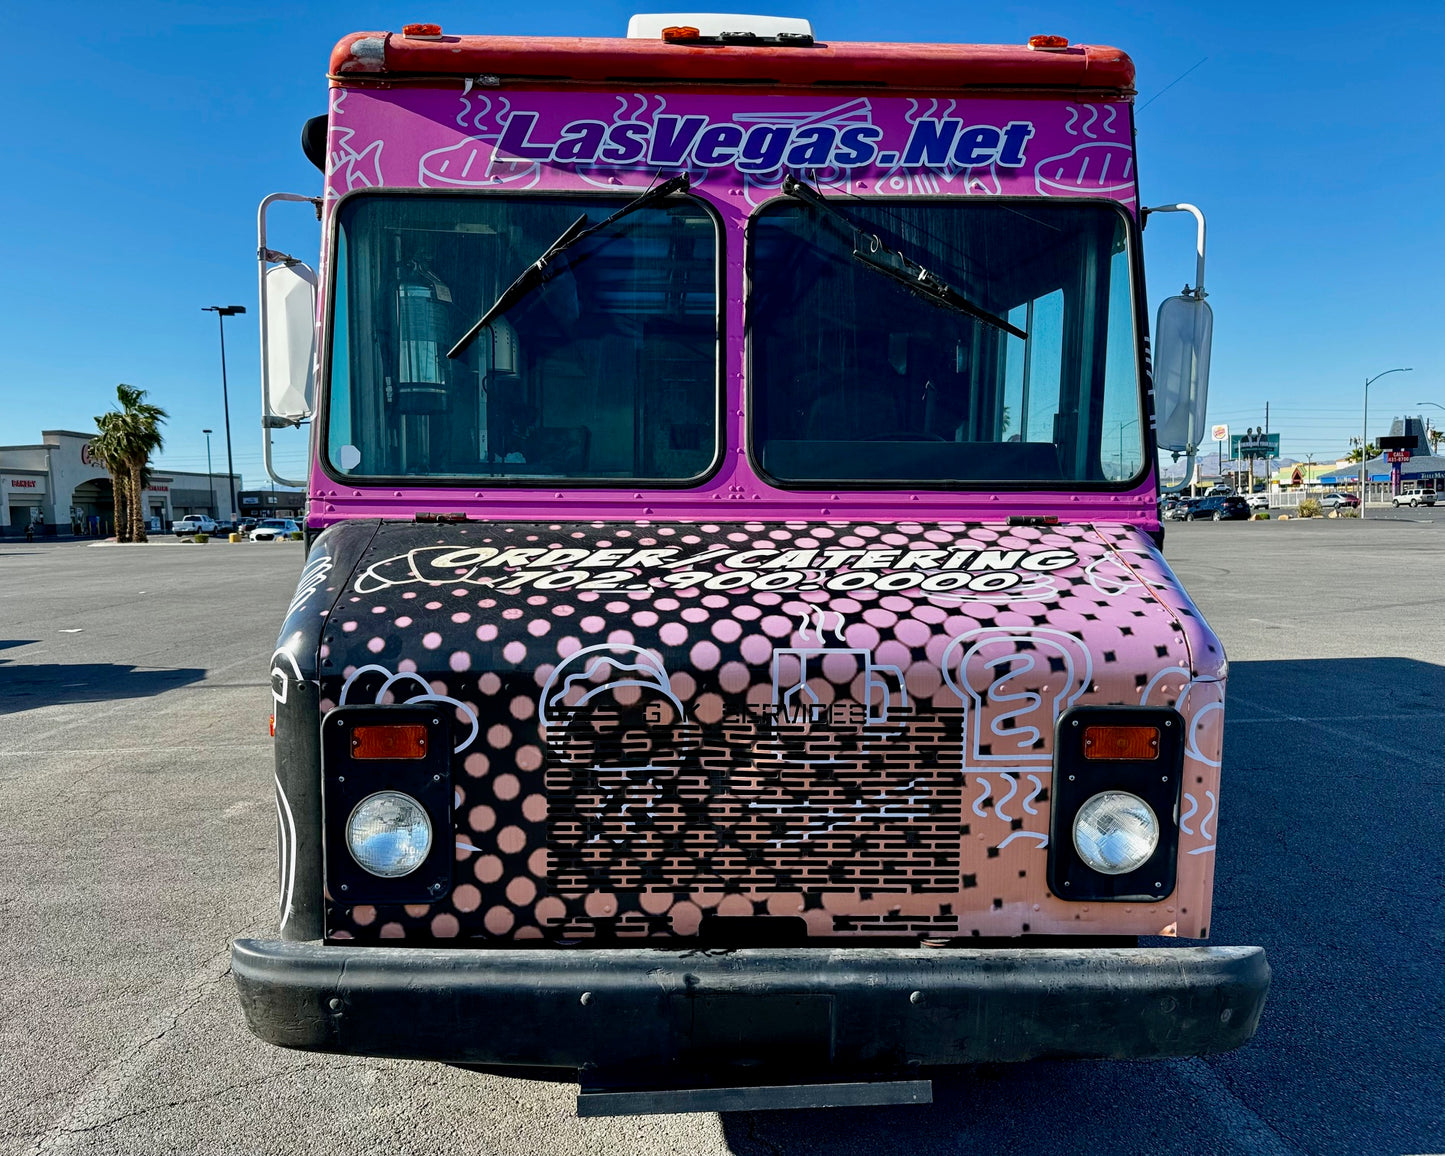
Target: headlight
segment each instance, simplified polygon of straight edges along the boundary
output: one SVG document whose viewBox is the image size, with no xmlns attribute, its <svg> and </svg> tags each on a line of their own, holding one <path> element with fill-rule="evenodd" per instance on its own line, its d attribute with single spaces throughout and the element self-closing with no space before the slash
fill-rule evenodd
<svg viewBox="0 0 1445 1156">
<path fill-rule="evenodd" d="M 346 833 L 347 846 L 353 858 L 365 871 L 383 878 L 398 878 L 414 871 L 425 861 L 432 842 L 432 827 L 427 813 L 416 800 L 400 792 L 382 791 L 366 797 L 353 810 L 347 822 Z"/>
<path fill-rule="evenodd" d="M 1124 791 L 1105 791 L 1091 797 L 1078 810 L 1073 827 L 1073 839 L 1078 855 L 1089 868 L 1105 875 L 1120 875 L 1137 870 L 1149 860 L 1159 845 L 1160 829 L 1156 814 L 1143 799 Z"/>
</svg>

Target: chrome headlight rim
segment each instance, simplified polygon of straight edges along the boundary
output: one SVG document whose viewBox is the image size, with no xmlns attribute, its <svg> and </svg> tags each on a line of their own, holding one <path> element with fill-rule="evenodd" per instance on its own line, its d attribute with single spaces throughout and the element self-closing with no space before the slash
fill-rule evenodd
<svg viewBox="0 0 1445 1156">
<path fill-rule="evenodd" d="M 352 860 L 360 869 L 373 878 L 389 881 L 401 880 L 413 875 L 424 866 L 434 847 L 435 832 L 431 817 L 421 801 L 403 791 L 387 788 L 370 793 L 357 802 L 348 817 L 343 830 L 343 839 Z M 420 818 L 425 837 L 418 852 L 402 862 L 410 865 L 385 872 L 368 865 L 357 853 L 354 832 L 357 819 L 363 809 L 381 799 L 395 799 L 412 808 Z"/>
<path fill-rule="evenodd" d="M 1133 792 L 1119 788 L 1106 788 L 1091 795 L 1077 808 L 1071 827 L 1071 843 L 1075 854 L 1084 866 L 1097 874 L 1112 878 L 1130 875 L 1148 865 L 1159 852 L 1163 834 L 1163 827 L 1158 814 L 1148 801 Z M 1080 841 L 1080 824 L 1092 820 L 1092 810 L 1104 805 L 1103 800 L 1123 799 L 1135 804 L 1147 814 L 1150 827 L 1148 851 L 1141 856 L 1136 856 L 1113 866 L 1094 851 L 1086 850 Z"/>
</svg>

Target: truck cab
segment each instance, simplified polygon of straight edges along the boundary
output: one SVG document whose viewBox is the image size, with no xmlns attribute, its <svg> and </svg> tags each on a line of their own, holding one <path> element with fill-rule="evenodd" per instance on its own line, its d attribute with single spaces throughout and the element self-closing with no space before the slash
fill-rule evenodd
<svg viewBox="0 0 1445 1156">
<path fill-rule="evenodd" d="M 1270 974 L 1259 947 L 1139 946 L 1140 937 L 1208 939 L 1221 792 L 1225 651 L 1159 552 L 1159 448 L 1194 453 L 1209 355 L 1200 216 L 1199 285 L 1161 313 L 1155 364 L 1149 364 L 1129 57 L 1047 35 L 1017 46 L 824 43 L 803 20 L 638 17 L 619 40 L 454 36 L 432 24 L 346 36 L 332 53 L 329 113 L 304 134 L 324 176 L 321 194 L 268 197 L 260 234 L 266 429 L 311 422 L 306 564 L 272 658 L 280 887 L 276 936 L 233 945 L 234 974 L 251 1030 L 284 1047 L 576 1074 L 583 1113 L 918 1101 L 934 1068 L 986 1060 L 1193 1055 L 1239 1047 L 1255 1032 Z M 323 223 L 319 269 L 266 245 L 266 210 L 284 200 L 311 202 Z"/>
</svg>

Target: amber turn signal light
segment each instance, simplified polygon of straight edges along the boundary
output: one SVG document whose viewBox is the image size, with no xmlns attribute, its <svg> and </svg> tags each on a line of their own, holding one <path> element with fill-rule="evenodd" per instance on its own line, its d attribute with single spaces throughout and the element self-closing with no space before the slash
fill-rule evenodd
<svg viewBox="0 0 1445 1156">
<path fill-rule="evenodd" d="M 442 33 L 441 25 L 434 23 L 413 23 L 403 25 L 403 36 L 413 39 L 439 39 Z"/>
<path fill-rule="evenodd" d="M 1027 47 L 1034 50 L 1050 50 L 1057 51 L 1067 49 L 1069 45 L 1068 37 L 1053 35 L 1036 35 L 1028 38 Z"/>
<path fill-rule="evenodd" d="M 700 38 L 700 29 L 692 26 L 670 26 L 663 29 L 661 34 L 664 41 L 683 41 L 696 40 Z"/>
<path fill-rule="evenodd" d="M 1133 761 L 1146 761 L 1158 758 L 1160 746 L 1160 731 L 1154 727 L 1132 726 L 1092 726 L 1084 728 L 1083 751 L 1085 760 Z"/>
<path fill-rule="evenodd" d="M 351 754 L 353 758 L 363 760 L 396 759 L 424 759 L 427 753 L 426 727 L 421 725 L 373 725 L 356 727 L 352 733 Z"/>
</svg>

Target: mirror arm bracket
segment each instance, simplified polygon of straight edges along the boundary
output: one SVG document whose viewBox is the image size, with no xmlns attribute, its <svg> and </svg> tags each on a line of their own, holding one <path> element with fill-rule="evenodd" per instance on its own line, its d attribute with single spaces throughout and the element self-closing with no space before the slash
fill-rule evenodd
<svg viewBox="0 0 1445 1156">
<path fill-rule="evenodd" d="M 1196 285 L 1192 288 L 1186 286 L 1183 291 L 1183 295 L 1202 299 L 1207 296 L 1204 286 L 1206 231 L 1205 219 L 1201 210 L 1192 203 L 1179 203 L 1145 208 L 1141 210 L 1141 218 L 1147 220 L 1148 215 L 1157 212 L 1188 212 L 1195 217 L 1197 224 L 1196 259 Z"/>
<path fill-rule="evenodd" d="M 270 409 L 267 376 L 267 341 L 266 272 L 269 265 L 285 265 L 289 267 L 301 263 L 294 257 L 269 248 L 266 242 L 266 217 L 269 207 L 276 202 L 302 203 L 311 205 L 320 220 L 322 211 L 322 199 L 299 194 L 273 193 L 264 198 L 258 208 L 257 220 L 260 311 L 259 325 L 261 344 L 262 424 L 263 433 L 262 444 L 264 469 L 273 481 L 281 485 L 305 489 L 307 480 L 290 479 L 279 474 L 273 463 L 272 429 L 298 427 L 307 419 L 289 419 L 273 413 Z"/>
</svg>

